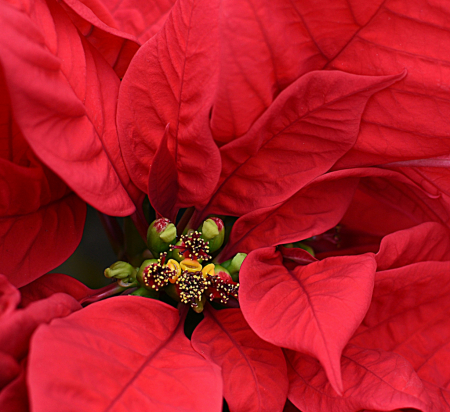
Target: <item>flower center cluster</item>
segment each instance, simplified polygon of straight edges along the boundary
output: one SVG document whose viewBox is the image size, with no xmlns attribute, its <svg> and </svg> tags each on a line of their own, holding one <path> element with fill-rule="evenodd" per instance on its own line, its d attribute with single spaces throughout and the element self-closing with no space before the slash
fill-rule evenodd
<svg viewBox="0 0 450 412">
<path fill-rule="evenodd" d="M 180 245 L 171 245 L 170 248 L 171 251 L 175 250 L 179 250 L 179 254 L 186 258 L 194 260 L 209 260 L 212 258 L 209 254 L 209 247 L 208 242 L 203 239 L 198 231 L 194 231 L 186 235 L 182 235 L 180 239 Z"/>
<path fill-rule="evenodd" d="M 175 291 L 182 303 L 188 304 L 194 309 L 202 307 L 208 297 L 211 301 L 217 299 L 226 304 L 230 297 L 238 298 L 239 284 L 233 281 L 230 275 L 223 270 L 217 270 L 213 263 L 202 265 L 201 261 L 210 260 L 208 242 L 201 238 L 201 233 L 194 231 L 186 235 L 183 235 L 178 245 L 169 247 L 171 252 L 176 250 L 183 259 L 180 263 L 174 259 L 168 259 L 168 253 L 161 253 L 159 259 L 144 268 L 142 276 L 145 286 L 157 291 L 174 283 Z"/>
</svg>

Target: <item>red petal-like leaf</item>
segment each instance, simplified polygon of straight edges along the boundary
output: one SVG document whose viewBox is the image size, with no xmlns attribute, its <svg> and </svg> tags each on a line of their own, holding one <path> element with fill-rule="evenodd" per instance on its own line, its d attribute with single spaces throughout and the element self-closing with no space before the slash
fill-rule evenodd
<svg viewBox="0 0 450 412">
<path fill-rule="evenodd" d="M 0 274 L 0 319 L 10 315 L 13 313 L 20 302 L 20 294 L 18 290 L 11 284 L 5 276 Z"/>
<path fill-rule="evenodd" d="M 24 286 L 61 264 L 71 255 L 80 242 L 83 230 L 86 213 L 86 205 L 74 194 L 69 194 L 48 204 L 41 205 L 35 210 L 23 215 L 17 214 L 0 218 L 0 259 L 2 266 L 2 270 L 16 287 Z"/>
<path fill-rule="evenodd" d="M 295 247 L 290 248 L 282 246 L 279 246 L 278 249 L 281 253 L 284 259 L 288 259 L 299 264 L 305 265 L 316 261 L 318 260 L 305 250 L 301 248 Z"/>
<path fill-rule="evenodd" d="M 0 275 L 0 410 L 17 412 L 28 411 L 28 401 L 27 388 L 25 380 L 25 361 L 31 336 L 35 330 L 40 324 L 49 322 L 56 317 L 63 317 L 82 307 L 73 298 L 65 294 L 56 294 L 49 298 L 32 303 L 25 309 L 15 309 L 21 299 L 17 289 L 12 286 L 3 275 Z"/>
<path fill-rule="evenodd" d="M 321 362 L 334 389 L 338 392 L 342 392 L 342 381 L 340 371 L 340 358 L 342 350 L 364 317 L 370 303 L 376 265 L 373 255 L 333 257 L 291 270 L 282 265 L 282 255 L 273 248 L 266 248 L 251 252 L 244 261 L 240 274 L 240 295 L 239 299 L 243 314 L 254 331 L 262 338 L 276 345 L 296 350 L 317 357 Z"/>
<path fill-rule="evenodd" d="M 2 71 L 0 66 L 0 221 L 0 254 L 1 270 L 15 286 L 20 287 L 32 281 L 65 261 L 73 252 L 81 240 L 86 212 L 85 204 L 53 173 L 39 161 L 22 135 L 14 119 Z"/>
<path fill-rule="evenodd" d="M 252 411 L 257 412 L 267 411 L 271 412 L 282 411 L 286 400 L 288 385 L 286 366 L 283 354 L 280 348 L 262 340 L 251 330 L 239 309 L 231 309 L 216 311 L 210 308 L 205 313 L 205 318 L 194 331 L 191 342 L 195 350 L 222 368 L 222 374 L 224 382 L 224 396 L 229 406 L 231 411 L 240 412 Z"/>
<path fill-rule="evenodd" d="M 72 411 L 101 411 L 162 410 L 166 411 L 195 410 L 221 411 L 222 403 L 222 382 L 218 368 L 209 363 L 193 350 L 183 331 L 183 322 L 179 322 L 178 311 L 159 301 L 138 297 L 117 297 L 93 304 L 64 320 L 54 321 L 49 327 L 41 327 L 33 338 L 29 361 L 30 398 L 35 412 L 61 411 L 61 405 L 69 405 Z"/>
<path fill-rule="evenodd" d="M 311 37 L 321 49 L 332 45 L 334 49 L 327 67 L 358 74 L 371 75 L 390 74 L 407 68 L 408 74 L 405 80 L 391 88 L 376 95 L 368 104 L 362 118 L 360 131 L 356 145 L 337 165 L 342 168 L 352 166 L 374 164 L 403 159 L 415 159 L 449 154 L 450 140 L 448 136 L 448 113 L 450 109 L 447 85 L 450 80 L 450 70 L 445 56 L 450 52 L 450 39 L 449 6 L 447 2 L 416 0 L 411 1 L 379 0 L 367 4 L 359 2 L 321 0 L 302 2 L 303 15 L 310 29 Z"/>
<path fill-rule="evenodd" d="M 119 77 L 123 76 L 132 58 L 139 48 L 139 46 L 134 37 L 118 30 L 114 28 L 114 19 L 109 14 L 101 3 L 95 0 L 82 1 L 76 0 L 62 0 L 62 4 L 68 6 L 64 8 L 74 24 L 88 40 L 102 55 L 111 66 Z M 101 18 L 107 20 L 105 23 Z M 100 14 L 99 17 L 96 13 Z"/>
<path fill-rule="evenodd" d="M 65 293 L 73 297 L 78 301 L 95 292 L 76 279 L 70 276 L 62 274 L 50 273 L 52 274 L 47 274 L 39 278 L 25 286 L 20 288 L 21 299 L 20 303 L 21 307 L 26 307 L 31 303 L 38 300 L 44 299 L 56 293 Z"/>
<path fill-rule="evenodd" d="M 239 252 L 247 253 L 260 247 L 272 246 L 302 240 L 314 235 L 321 234 L 339 223 L 349 204 L 359 180 L 356 176 L 346 177 L 339 173 L 332 173 L 319 178 L 284 202 L 273 207 L 256 210 L 245 215 L 238 219 L 233 227 L 227 247 L 223 250 L 220 259 L 225 260 Z"/>
<path fill-rule="evenodd" d="M 176 142 L 177 153 L 175 157 L 177 166 L 180 198 L 180 207 L 191 206 L 206 200 L 214 190 L 220 174 L 221 163 L 219 151 L 212 137 L 209 127 L 209 116 L 216 80 L 218 0 L 181 0 L 176 3 L 162 29 L 141 48 L 133 60 L 123 80 L 119 94 L 118 113 L 119 135 L 125 161 L 133 181 L 143 191 L 147 190 L 149 171 L 167 125 L 170 123 L 169 133 L 174 137 L 168 143 Z M 175 148 L 169 147 L 174 154 Z"/>
<path fill-rule="evenodd" d="M 446 261 L 450 260 L 450 234 L 447 228 L 435 222 L 428 222 L 407 230 L 396 232 L 383 238 L 381 243 L 379 252 L 375 256 L 377 263 L 377 271 L 396 268 L 423 261 Z"/>
<path fill-rule="evenodd" d="M 170 10 L 175 2 L 175 0 L 151 0 L 143 2 L 139 0 L 102 0 L 102 2 L 109 10 L 120 29 L 135 36 L 139 40 L 140 44 L 144 44 L 149 39 L 160 29 L 167 17 Z"/>
<path fill-rule="evenodd" d="M 450 291 L 450 262 L 425 261 L 411 264 L 406 266 L 377 273 L 372 304 L 363 323 L 353 338 L 351 342 L 359 346 L 371 349 L 375 347 L 396 352 L 406 358 L 412 365 L 421 379 L 445 390 L 449 390 L 450 375 L 448 364 L 450 357 L 450 322 L 448 314 L 450 310 L 450 302 L 448 298 Z"/>
<path fill-rule="evenodd" d="M 227 0 L 221 2 L 221 14 L 219 24 L 221 39 L 220 69 L 219 82 L 211 117 L 211 126 L 215 140 L 225 143 L 245 133 L 259 116 L 267 109 L 277 95 L 294 81 L 307 72 L 321 68 L 327 62 L 310 40 L 307 27 L 303 24 L 300 12 L 300 3 L 285 0 L 269 3 L 264 0 Z"/>
<path fill-rule="evenodd" d="M 168 140 L 170 136 L 169 129 L 169 125 L 167 125 L 164 134 L 154 158 L 150 169 L 148 187 L 148 193 L 149 199 L 153 207 L 160 217 L 165 217 L 175 223 L 178 210 L 178 199 L 179 195 L 178 174 L 176 164 L 176 160 L 172 155 L 168 146 Z M 177 153 L 176 142 L 175 143 L 175 153 Z"/>
<path fill-rule="evenodd" d="M 10 95 L 14 118 L 26 139 L 39 157 L 60 176 L 84 199 L 105 213 L 112 215 L 128 215 L 135 210 L 127 191 L 135 198 L 138 192 L 130 182 L 121 158 L 115 123 L 115 115 L 119 80 L 113 70 L 94 48 L 81 36 L 59 4 L 54 2 L 44 3 L 38 0 L 27 12 L 18 10 L 9 4 L 1 3 L 0 20 L 0 50 L 7 88 Z"/>
<path fill-rule="evenodd" d="M 336 161 L 354 145 L 359 131 L 361 115 L 369 98 L 375 93 L 391 85 L 402 78 L 404 74 L 382 77 L 357 76 L 337 71 L 331 72 L 314 72 L 304 75 L 282 93 L 278 97 L 267 111 L 252 127 L 246 135 L 229 143 L 221 148 L 223 168 L 217 191 L 206 207 L 204 214 L 219 213 L 237 216 L 250 212 L 258 208 L 269 207 L 284 201 L 313 179 L 330 169 Z"/>
<path fill-rule="evenodd" d="M 416 408 L 423 411 L 429 411 L 431 405 L 423 385 L 411 365 L 399 355 L 381 350 L 367 350 L 350 344 L 344 351 L 342 357 L 342 371 L 344 386 L 344 392 L 341 398 L 337 396 L 328 381 L 325 373 L 319 363 L 314 359 L 296 352 L 286 351 L 290 384 L 289 399 L 300 409 L 304 412 L 327 411 L 352 412 L 364 409 L 370 409 L 382 411 L 389 411 L 399 408 Z"/>
<path fill-rule="evenodd" d="M 12 355 L 15 359 L 20 360 L 25 357 L 28 351 L 29 342 L 32 335 L 36 328 L 41 324 L 50 322 L 53 318 L 64 317 L 77 310 L 81 309 L 81 305 L 72 297 L 66 294 L 61 293 L 57 293 L 45 299 L 31 303 L 24 309 L 18 309 L 9 316 L 2 317 L 0 324 L 0 347 L 2 352 Z"/>
<path fill-rule="evenodd" d="M 25 365 L 22 365 L 22 369 L 18 376 L 0 391 L 0 410 L 7 412 L 29 412 L 30 408 L 29 407 L 27 387 L 26 378 L 26 370 Z"/>
</svg>

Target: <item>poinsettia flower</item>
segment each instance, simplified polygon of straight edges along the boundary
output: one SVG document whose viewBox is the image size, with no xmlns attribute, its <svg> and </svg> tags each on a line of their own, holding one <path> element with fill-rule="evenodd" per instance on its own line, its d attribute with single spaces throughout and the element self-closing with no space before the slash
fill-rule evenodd
<svg viewBox="0 0 450 412">
<path fill-rule="evenodd" d="M 40 0 L 28 0 L 15 4 L 4 0 L 0 3 L 1 11 L 1 24 L 0 51 L 2 70 L 15 122 L 26 140 L 38 157 L 67 183 L 80 197 L 106 214 L 124 216 L 132 213 L 140 196 L 139 192 L 130 181 L 121 157 L 115 123 L 115 117 L 119 78 L 105 58 L 111 61 L 110 57 L 118 54 L 117 42 L 111 41 L 119 35 L 99 24 L 111 44 L 110 56 L 102 49 L 103 55 L 81 34 L 71 20 L 79 10 L 75 6 L 75 2 L 70 3 L 73 8 L 68 15 L 59 3 Z M 96 29 L 94 37 L 102 37 Z M 84 9 L 88 18 L 93 17 Z M 84 16 L 78 16 L 78 22 Z"/>
<path fill-rule="evenodd" d="M 427 410 L 445 398 L 445 371 L 433 365 L 434 359 L 445 359 L 446 337 L 433 339 L 441 322 L 441 310 L 431 302 L 432 289 L 422 297 L 429 315 L 440 313 L 422 336 L 422 309 L 413 306 L 424 283 L 419 274 L 423 268 L 438 272 L 446 268 L 447 258 L 423 252 L 424 268 L 412 267 L 411 258 L 395 260 L 396 242 L 412 245 L 418 233 L 431 234 L 422 226 L 383 244 L 380 252 L 312 258 L 305 252 L 289 254 L 296 259 L 288 264 L 274 246 L 315 236 L 333 228 L 353 206 L 362 213 L 364 200 L 375 210 L 380 203 L 364 197 L 364 187 L 387 181 L 387 210 L 405 205 L 406 216 L 398 223 L 392 217 L 382 230 L 367 235 L 371 239 L 430 220 L 443 220 L 448 203 L 427 181 L 395 168 L 347 168 L 383 164 L 404 160 L 434 158 L 448 152 L 448 141 L 442 138 L 446 103 L 435 84 L 442 72 L 432 69 L 422 86 L 417 79 L 426 72 L 409 37 L 418 23 L 430 41 L 449 36 L 437 26 L 439 16 L 427 3 L 419 1 L 407 9 L 402 1 L 363 6 L 326 2 L 282 2 L 270 8 L 257 0 L 245 2 L 177 1 L 162 28 L 136 54 L 123 80 L 119 97 L 119 131 L 125 164 L 135 185 L 148 195 L 158 214 L 174 220 L 180 207 L 196 207 L 189 226 L 194 229 L 210 213 L 240 216 L 220 259 L 239 251 L 251 252 L 242 267 L 241 309 L 218 311 L 208 308 L 190 343 L 183 333 L 184 314 L 162 302 L 133 296 L 119 297 L 96 303 L 68 317 L 39 329 L 33 338 L 28 375 L 30 397 L 35 411 L 59 410 L 61 404 L 70 402 L 76 409 L 135 408 L 197 409 L 220 410 L 222 393 L 235 410 L 282 410 L 287 392 L 286 359 L 290 381 L 289 396 L 293 403 L 304 410 L 339 409 L 343 410 L 413 408 Z M 385 326 L 393 314 L 392 326 L 401 336 L 388 336 L 383 348 L 370 346 L 379 325 L 383 338 L 391 329 Z M 435 125 L 427 125 L 424 139 L 420 115 L 415 125 L 407 115 L 421 110 L 436 119 Z M 394 350 L 411 329 L 419 334 L 411 347 Z M 412 300 L 405 292 L 409 270 L 416 281 Z M 371 44 L 364 65 L 358 62 L 360 43 Z M 400 37 L 385 29 L 388 20 L 404 29 Z M 440 61 L 434 49 L 423 51 L 435 63 Z M 390 284 L 399 271 L 400 279 L 390 295 Z M 241 390 L 242 378 L 251 383 L 251 390 Z M 384 43 L 394 38 L 398 43 L 389 50 Z M 402 303 L 398 314 L 395 299 L 405 296 Z M 426 100 L 420 95 L 425 88 L 430 91 Z M 343 218 L 346 226 L 352 217 L 349 213 Z M 280 347 L 289 348 L 284 359 Z M 397 60 L 398 55 L 417 58 Z M 433 207 L 442 201 L 439 213 Z"/>
</svg>

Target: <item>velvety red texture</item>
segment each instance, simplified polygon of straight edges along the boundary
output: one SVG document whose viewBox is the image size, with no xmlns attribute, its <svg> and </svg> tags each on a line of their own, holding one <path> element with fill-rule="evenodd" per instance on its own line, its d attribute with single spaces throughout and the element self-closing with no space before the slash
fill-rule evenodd
<svg viewBox="0 0 450 412">
<path fill-rule="evenodd" d="M 40 277 L 27 285 L 20 288 L 20 293 L 21 297 L 20 302 L 20 307 L 26 307 L 33 302 L 49 297 L 56 293 L 64 293 L 70 295 L 78 301 L 91 294 L 95 294 L 95 290 L 91 289 L 76 279 L 70 276 L 62 274 L 51 273 Z"/>
<path fill-rule="evenodd" d="M 27 141 L 41 160 L 68 183 L 78 195 L 106 214 L 127 216 L 135 210 L 130 195 L 135 198 L 139 192 L 130 181 L 121 157 L 115 123 L 115 116 L 119 79 L 113 70 L 100 54 L 78 31 L 60 5 L 54 2 L 46 3 L 42 0 L 26 0 L 14 6 L 1 2 L 1 9 L 0 58 L 15 120 Z"/>
<path fill-rule="evenodd" d="M 211 364 L 193 350 L 183 331 L 183 323 L 176 309 L 156 300 L 134 296 L 130 297 L 118 297 L 93 304 L 64 320 L 54 321 L 49 327 L 41 327 L 33 338 L 29 360 L 28 379 L 30 387 L 30 400 L 35 411 L 60 411 L 63 404 L 68 411 L 96 411 L 163 410 L 167 411 L 196 410 L 220 411 L 222 406 L 222 380 L 219 368 Z"/>
<path fill-rule="evenodd" d="M 136 52 L 139 48 L 137 41 L 132 35 L 117 30 L 114 19 L 100 1 L 94 0 L 81 1 L 77 0 L 64 0 L 62 3 L 67 13 L 74 24 L 78 29 L 88 40 L 102 55 L 111 66 L 119 77 L 123 76 L 131 60 Z"/>
<path fill-rule="evenodd" d="M 26 362 L 31 336 L 39 325 L 50 322 L 54 318 L 66 316 L 74 311 L 81 309 L 80 304 L 72 297 L 63 293 L 57 293 L 47 298 L 32 303 L 24 309 L 19 309 L 20 295 L 19 291 L 7 281 L 6 276 L 0 275 L 0 407 L 1 411 L 28 411 L 28 398 L 25 377 Z"/>
<path fill-rule="evenodd" d="M 244 316 L 253 330 L 262 338 L 279 346 L 296 350 L 315 356 L 320 360 L 334 389 L 340 393 L 343 389 L 340 368 L 340 358 L 342 350 L 364 317 L 369 306 L 372 293 L 376 263 L 372 254 L 330 258 L 291 270 L 282 265 L 282 255 L 273 248 L 262 248 L 250 253 L 245 260 L 240 272 L 240 295 L 239 300 Z M 336 331 L 336 323 L 340 324 L 339 332 Z"/>
<path fill-rule="evenodd" d="M 175 1 L 173 0 L 152 0 L 143 2 L 139 0 L 100 0 L 109 11 L 119 29 L 135 36 L 138 40 L 140 44 L 143 44 L 149 39 L 159 30 L 165 21 Z"/>
<path fill-rule="evenodd" d="M 363 322 L 356 331 L 343 353 L 342 364 L 344 387 L 344 398 L 336 398 L 318 362 L 306 356 L 286 351 L 291 385 L 289 397 L 301 410 L 312 411 L 327 409 L 354 410 L 365 408 L 380 410 L 391 410 L 397 408 L 416 408 L 423 411 L 447 411 L 449 407 L 448 365 L 449 355 L 448 295 L 450 266 L 450 241 L 446 227 L 434 222 L 429 222 L 401 231 L 393 233 L 383 238 L 379 251 L 375 256 L 378 268 L 375 279 L 372 301 Z"/>
<path fill-rule="evenodd" d="M 1 270 L 17 288 L 25 285 L 64 262 L 73 252 L 81 240 L 86 212 L 85 203 L 69 189 L 65 183 L 38 159 L 24 138 L 15 120 L 15 113 L 12 108 L 3 73 L 0 66 L 0 262 Z"/>
<path fill-rule="evenodd" d="M 169 125 L 167 125 L 164 134 L 154 158 L 150 169 L 148 185 L 148 194 L 149 200 L 156 212 L 158 216 L 167 218 L 172 222 L 176 221 L 177 214 L 179 207 L 178 201 L 180 193 L 178 179 L 178 171 L 176 166 L 176 162 L 168 146 L 170 136 Z M 175 141 L 175 155 L 177 152 L 177 141 Z"/>
<path fill-rule="evenodd" d="M 192 336 L 192 344 L 195 350 L 212 362 L 221 367 L 224 384 L 224 396 L 231 410 L 237 412 L 253 411 L 258 412 L 273 412 L 282 411 L 286 400 L 288 387 L 287 374 L 284 357 L 281 349 L 259 338 L 248 325 L 239 309 L 232 309 L 217 311 L 210 308 L 204 312 L 205 318 L 195 330 Z"/>
<path fill-rule="evenodd" d="M 213 140 L 208 123 L 209 115 L 216 79 L 218 1 L 202 1 L 190 0 L 176 3 L 162 29 L 143 46 L 136 55 L 123 80 L 120 90 L 118 108 L 118 122 L 120 141 L 126 165 L 135 184 L 143 191 L 147 192 L 149 170 L 164 134 L 165 128 L 169 124 L 169 133 L 174 137 L 168 141 L 175 147 L 169 147 L 177 165 L 179 192 L 178 204 L 185 206 L 190 206 L 207 200 L 217 183 L 220 173 L 221 163 L 219 151 Z"/>
<path fill-rule="evenodd" d="M 275 205 L 288 198 L 313 179 L 330 169 L 332 165 L 354 145 L 358 134 L 361 115 L 369 98 L 375 93 L 389 86 L 404 77 L 405 73 L 396 76 L 380 77 L 357 76 L 337 71 L 319 71 L 306 74 L 281 93 L 266 112 L 259 118 L 245 135 L 222 147 L 221 152 L 223 166 L 219 183 L 216 192 L 206 206 L 203 216 L 209 213 L 221 213 L 237 216 L 254 211 L 256 209 Z"/>
</svg>

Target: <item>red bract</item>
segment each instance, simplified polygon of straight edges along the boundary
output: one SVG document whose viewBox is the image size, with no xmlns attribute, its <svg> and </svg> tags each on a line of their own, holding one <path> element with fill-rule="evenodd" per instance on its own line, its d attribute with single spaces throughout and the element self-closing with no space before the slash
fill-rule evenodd
<svg viewBox="0 0 450 412">
<path fill-rule="evenodd" d="M 167 411 L 194 410 L 220 411 L 222 403 L 222 381 L 218 368 L 208 362 L 193 350 L 183 331 L 183 319 L 180 320 L 177 310 L 161 302 L 139 297 L 119 297 L 89 306 L 74 316 L 40 329 L 33 338 L 31 358 L 29 364 L 30 397 L 35 411 L 61 411 L 61 405 L 70 405 L 73 410 L 102 411 L 109 408 L 118 411 L 143 410 L 163 410 Z"/>
<path fill-rule="evenodd" d="M 0 3 L 1 10 L 0 59 L 15 121 L 27 141 L 40 159 L 61 177 L 84 199 L 105 213 L 113 215 L 127 215 L 133 212 L 134 206 L 130 196 L 135 200 L 139 197 L 139 192 L 129 180 L 119 149 L 115 124 L 116 101 L 119 83 L 118 77 L 102 56 L 77 30 L 61 6 L 54 1 L 27 0 L 19 4 L 12 5 L 5 2 Z"/>
<path fill-rule="evenodd" d="M 410 229 L 392 234 L 383 239 L 379 251 L 375 256 L 379 270 L 376 274 L 372 302 L 363 322 L 350 340 L 342 359 L 344 390 L 343 398 L 336 398 L 325 378 L 325 372 L 316 361 L 297 353 L 287 352 L 291 385 L 289 397 L 299 408 L 305 411 L 323 409 L 355 410 L 365 408 L 384 410 L 412 407 L 425 411 L 432 410 L 449 410 L 444 406 L 448 400 L 448 343 L 450 338 L 448 334 L 448 281 L 450 250 L 448 231 L 438 223 L 426 223 Z"/>
<path fill-rule="evenodd" d="M 253 251 L 244 262 L 242 269 L 240 295 L 240 302 L 244 315 L 252 328 L 260 337 L 279 346 L 289 348 L 316 356 L 321 362 L 333 387 L 338 392 L 342 392 L 342 383 L 340 369 L 340 359 L 342 350 L 362 320 L 370 303 L 376 265 L 374 258 L 370 254 L 357 257 L 346 257 L 332 258 L 298 267 L 293 271 L 282 267 L 282 255 L 270 248 Z"/>
<path fill-rule="evenodd" d="M 169 151 L 177 167 L 176 171 L 179 190 L 175 198 L 171 199 L 172 204 L 181 207 L 190 206 L 207 200 L 214 188 L 219 177 L 221 164 L 219 152 L 213 140 L 208 121 L 216 81 L 217 39 L 217 22 L 219 5 L 218 1 L 198 1 L 190 0 L 176 3 L 162 29 L 140 49 L 133 61 L 121 85 L 118 108 L 119 134 L 125 162 L 135 184 L 146 193 L 150 168 L 166 129 L 169 124 L 167 143 Z M 166 196 L 172 197 L 174 188 L 160 187 L 158 191 L 168 190 Z M 157 210 L 161 213 L 170 213 L 170 210 Z"/>
<path fill-rule="evenodd" d="M 281 410 L 285 403 L 288 386 L 285 363 L 282 350 L 259 338 L 250 328 L 244 319 L 239 309 L 232 309 L 220 311 L 209 309 L 205 314 L 205 318 L 195 330 L 192 339 L 193 348 L 212 362 L 221 366 L 224 384 L 224 396 L 231 410 L 240 411 L 270 412 Z"/>
<path fill-rule="evenodd" d="M 2 271 L 17 288 L 25 285 L 64 262 L 74 251 L 81 239 L 87 206 L 66 185 L 63 181 L 44 165 L 35 155 L 25 140 L 15 120 L 4 79 L 3 74 L 0 69 L 0 226 L 0 265 Z"/>
<path fill-rule="evenodd" d="M 66 294 L 60 293 L 32 303 L 25 309 L 17 309 L 20 299 L 20 295 L 17 289 L 12 286 L 3 275 L 0 275 L 0 343 L 1 347 L 0 354 L 0 407 L 2 411 L 11 411 L 24 412 L 28 411 L 28 398 L 25 377 L 26 358 L 28 354 L 29 342 L 34 331 L 41 324 L 50 322 L 53 318 L 63 317 L 81 308 L 78 302 L 72 297 Z"/>
<path fill-rule="evenodd" d="M 170 10 L 175 2 L 174 0 L 155 0 L 143 2 L 136 0 L 102 0 L 101 2 L 109 11 L 119 29 L 127 33 L 134 35 L 138 40 L 140 44 L 144 43 L 154 35 L 161 27 L 165 21 L 168 15 Z"/>
</svg>

